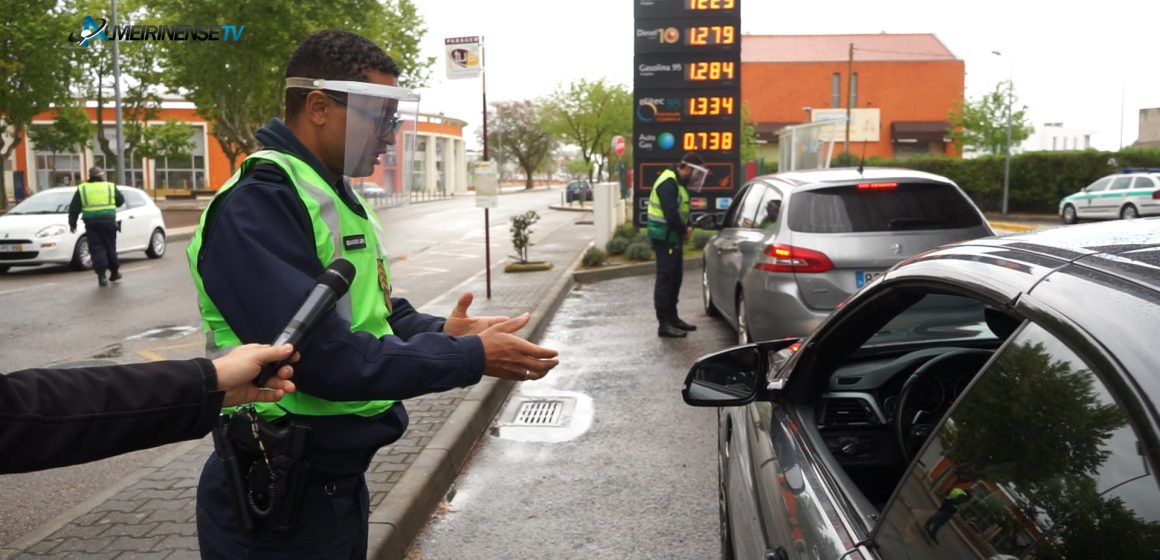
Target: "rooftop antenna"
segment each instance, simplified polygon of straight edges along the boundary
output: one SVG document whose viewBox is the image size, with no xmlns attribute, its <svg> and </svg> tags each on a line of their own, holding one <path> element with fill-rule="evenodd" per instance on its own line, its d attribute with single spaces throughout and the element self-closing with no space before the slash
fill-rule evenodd
<svg viewBox="0 0 1160 560">
<path fill-rule="evenodd" d="M 867 142 L 865 140 L 861 143 L 863 144 L 861 157 L 860 162 L 858 168 L 858 172 L 861 178 L 863 174 L 865 159 L 865 154 Z"/>
</svg>

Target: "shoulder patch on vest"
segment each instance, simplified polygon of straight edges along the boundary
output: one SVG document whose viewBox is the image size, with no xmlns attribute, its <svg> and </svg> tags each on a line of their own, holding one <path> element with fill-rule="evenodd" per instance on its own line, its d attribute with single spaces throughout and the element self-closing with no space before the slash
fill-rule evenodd
<svg viewBox="0 0 1160 560">
<path fill-rule="evenodd" d="M 364 235 L 353 235 L 344 237 L 343 238 L 344 247 L 348 250 L 364 249 L 368 246 Z"/>
</svg>

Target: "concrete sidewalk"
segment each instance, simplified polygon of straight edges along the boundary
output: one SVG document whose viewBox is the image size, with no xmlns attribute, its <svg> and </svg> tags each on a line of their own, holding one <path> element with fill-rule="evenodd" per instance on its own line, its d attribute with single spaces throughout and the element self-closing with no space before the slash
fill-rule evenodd
<svg viewBox="0 0 1160 560">
<path fill-rule="evenodd" d="M 211 438 L 175 445 L 168 453 L 0 550 L 0 559 L 82 558 L 93 559 L 160 559 L 173 560 L 198 558 L 195 516 L 196 488 L 202 465 L 212 450 Z M 405 403 L 412 423 L 402 439 L 378 452 L 366 474 L 371 500 L 369 558 L 401 559 L 427 522 L 515 383 L 487 377 L 474 387 L 421 397 Z M 450 309 L 461 292 L 471 290 L 477 295 L 472 307 L 473 314 L 514 316 L 530 311 L 531 321 L 521 334 L 534 341 L 538 339 L 573 284 L 572 273 L 593 237 L 593 226 L 571 222 L 536 239 L 536 258 L 554 263 L 551 271 L 504 273 L 502 263 L 492 267 L 492 299 L 486 299 L 486 276 L 481 272 L 423 307 L 431 309 Z M 170 240 L 187 239 L 195 228 L 189 226 L 170 229 Z"/>
</svg>

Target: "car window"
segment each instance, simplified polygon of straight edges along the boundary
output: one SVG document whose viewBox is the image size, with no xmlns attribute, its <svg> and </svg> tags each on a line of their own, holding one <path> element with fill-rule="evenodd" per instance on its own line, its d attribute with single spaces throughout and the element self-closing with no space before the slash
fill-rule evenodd
<svg viewBox="0 0 1160 560">
<path fill-rule="evenodd" d="M 1090 185 L 1084 190 L 1087 192 L 1099 192 L 1107 189 L 1114 177 L 1105 177 L 1096 181 Z"/>
<path fill-rule="evenodd" d="M 1144 176 L 1137 176 L 1133 184 L 1132 189 L 1146 189 L 1155 188 L 1156 184 L 1150 177 Z"/>
<path fill-rule="evenodd" d="M 953 186 L 945 183 L 867 183 L 859 185 L 847 185 L 797 192 L 791 197 L 788 217 L 790 229 L 797 232 L 820 233 L 876 232 L 907 230 L 954 229 L 982 225 L 982 219 L 973 204 Z"/>
<path fill-rule="evenodd" d="M 758 203 L 756 225 L 760 229 L 765 229 L 775 224 L 779 219 L 782 201 L 782 194 L 774 188 L 768 186 L 762 189 L 762 195 Z"/>
<path fill-rule="evenodd" d="M 734 216 L 734 227 L 745 228 L 751 228 L 756 227 L 757 213 L 763 192 L 767 188 L 755 182 L 748 190 L 741 201 L 738 210 Z"/>
<path fill-rule="evenodd" d="M 1133 178 L 1132 176 L 1122 176 L 1120 177 L 1116 177 L 1111 184 L 1110 188 L 1107 190 L 1123 190 L 1129 188 Z"/>
<path fill-rule="evenodd" d="M 148 203 L 143 194 L 137 191 L 128 189 L 119 189 L 125 200 L 125 207 L 130 209 L 144 206 Z"/>
<path fill-rule="evenodd" d="M 26 214 L 67 214 L 75 191 L 52 191 L 39 193 L 19 203 L 8 212 L 9 215 Z"/>
<path fill-rule="evenodd" d="M 1140 450 L 1142 445 L 1123 410 L 1088 364 L 1058 339 L 1037 325 L 1028 325 L 1001 352 L 964 395 L 918 457 L 884 514 L 874 539 L 883 558 L 1068 559 L 1156 558 L 1160 545 L 1160 489 Z"/>
<path fill-rule="evenodd" d="M 1000 328 L 993 323 L 989 324 L 985 304 L 972 298 L 948 294 L 929 293 L 896 316 L 869 338 L 863 345 L 863 349 L 876 348 L 891 345 L 941 341 L 994 340 L 998 337 L 994 331 Z"/>
</svg>

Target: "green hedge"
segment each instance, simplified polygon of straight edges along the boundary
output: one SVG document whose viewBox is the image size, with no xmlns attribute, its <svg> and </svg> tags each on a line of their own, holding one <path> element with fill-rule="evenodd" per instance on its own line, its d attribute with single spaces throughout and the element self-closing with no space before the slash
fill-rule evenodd
<svg viewBox="0 0 1160 560">
<path fill-rule="evenodd" d="M 1160 167 L 1160 149 L 1129 148 L 1116 152 L 1089 150 L 1078 152 L 1032 152 L 1013 155 L 1011 159 L 1008 211 L 1056 213 L 1061 198 L 1074 193 L 1101 177 L 1117 172 L 1122 167 Z M 963 159 L 940 156 L 923 156 L 904 159 L 882 158 L 868 158 L 866 166 L 897 167 L 918 170 L 945 176 L 956 182 L 985 213 L 1001 211 L 1004 168 L 1004 157 L 1000 155 Z"/>
</svg>

